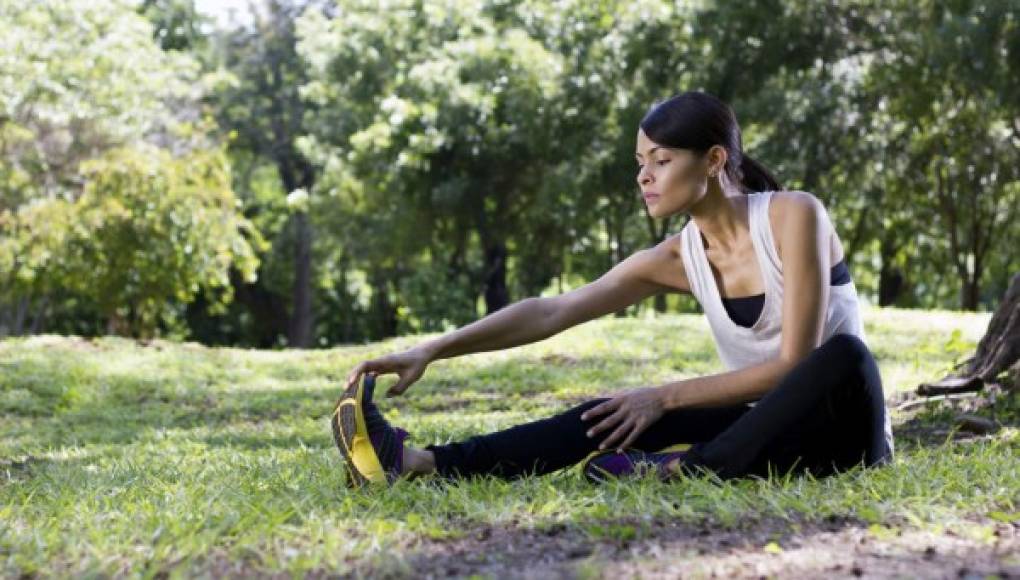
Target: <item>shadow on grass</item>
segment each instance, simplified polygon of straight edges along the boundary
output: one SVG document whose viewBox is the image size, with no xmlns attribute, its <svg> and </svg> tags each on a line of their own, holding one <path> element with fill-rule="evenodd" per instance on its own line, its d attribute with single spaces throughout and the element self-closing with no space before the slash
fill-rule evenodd
<svg viewBox="0 0 1020 580">
<path fill-rule="evenodd" d="M 240 447 L 251 450 L 273 448 L 292 449 L 301 447 L 318 448 L 326 452 L 336 452 L 332 440 L 327 437 L 325 433 L 318 437 L 310 437 L 299 434 L 275 435 L 267 435 L 232 433 L 198 436 L 192 439 L 212 446 L 231 447 Z"/>
<path fill-rule="evenodd" d="M 32 443 L 33 448 L 87 444 L 129 443 L 154 430 L 213 428 L 246 422 L 284 424 L 290 421 L 311 419 L 325 423 L 340 393 L 340 380 L 332 375 L 310 379 L 315 386 L 226 390 L 208 387 L 203 380 L 182 387 L 178 381 L 156 377 L 103 377 L 65 365 L 45 370 L 35 362 L 19 364 L 23 377 L 9 377 L 0 393 L 0 413 L 32 420 L 28 423 L 3 430 L 5 437 L 20 437 Z M 504 411 L 555 412 L 587 398 L 578 394 L 572 372 L 595 373 L 606 388 L 624 385 L 628 370 L 645 361 L 631 357 L 558 357 L 546 360 L 500 362 L 467 372 L 458 371 L 440 375 L 434 371 L 400 399 L 384 399 L 385 388 L 396 381 L 396 375 L 386 375 L 377 395 L 383 408 L 397 406 L 405 413 L 437 413 L 458 410 L 480 413 Z M 299 443 L 296 437 L 272 437 L 262 445 L 258 435 L 236 437 L 228 435 L 219 440 L 250 446 L 281 446 L 289 442 Z M 568 383 L 575 386 L 560 394 L 560 387 Z M 323 442 L 330 440 L 324 427 Z"/>
<path fill-rule="evenodd" d="M 944 444 L 948 441 L 972 441 L 994 436 L 1004 428 L 1020 429 L 1020 392 L 1006 392 L 998 395 L 991 399 L 980 397 L 950 401 L 936 400 L 926 403 L 905 421 L 893 427 L 898 445 L 901 441 L 907 448 L 932 447 Z M 972 416 L 987 420 L 987 425 L 983 426 L 975 421 L 963 421 L 961 415 Z"/>
<path fill-rule="evenodd" d="M 44 457 L 29 454 L 12 457 L 0 458 L 0 484 L 28 481 L 51 470 L 58 469 L 74 469 L 79 470 L 92 463 L 98 458 L 100 454 L 90 454 L 64 458 Z"/>
</svg>

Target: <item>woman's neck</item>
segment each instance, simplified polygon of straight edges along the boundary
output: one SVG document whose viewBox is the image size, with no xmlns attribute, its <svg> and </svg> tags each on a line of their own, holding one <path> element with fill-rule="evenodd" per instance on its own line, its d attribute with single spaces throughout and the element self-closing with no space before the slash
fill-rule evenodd
<svg viewBox="0 0 1020 580">
<path fill-rule="evenodd" d="M 691 207 L 689 213 L 707 242 L 709 248 L 726 253 L 736 246 L 749 230 L 744 194 L 740 193 L 737 189 L 728 187 L 725 191 L 719 181 L 712 180 L 709 184 L 708 192 L 695 206 Z"/>
</svg>

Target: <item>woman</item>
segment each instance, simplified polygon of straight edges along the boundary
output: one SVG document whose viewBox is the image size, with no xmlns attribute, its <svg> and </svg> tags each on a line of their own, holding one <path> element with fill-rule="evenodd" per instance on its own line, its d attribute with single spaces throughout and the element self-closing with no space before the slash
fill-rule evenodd
<svg viewBox="0 0 1020 580">
<path fill-rule="evenodd" d="M 841 244 L 821 203 L 809 193 L 783 190 L 767 170 L 742 152 L 741 131 L 730 107 L 704 92 L 686 92 L 654 106 L 641 122 L 637 137 L 637 181 L 652 217 L 684 213 L 692 217 L 682 231 L 653 247 L 636 252 L 593 283 L 555 297 L 525 299 L 462 328 L 403 352 L 362 362 L 347 376 L 347 389 L 333 416 L 334 435 L 351 471 L 351 483 L 390 482 L 405 475 L 437 472 L 445 476 L 488 474 L 505 477 L 547 473 L 589 458 L 583 470 L 593 480 L 655 470 L 660 476 L 707 471 L 726 478 L 800 470 L 823 476 L 861 464 L 869 466 L 889 462 L 894 447 L 878 369 L 865 343 L 855 288 L 844 261 Z M 405 445 L 406 431 L 388 425 L 371 400 L 376 375 L 395 372 L 400 377 L 388 394 L 403 394 L 433 360 L 527 344 L 663 292 L 691 292 L 705 312 L 726 372 L 627 392 L 587 402 L 552 417 L 454 443 L 417 449 Z M 666 449 L 679 443 L 693 444 L 684 451 Z"/>
</svg>

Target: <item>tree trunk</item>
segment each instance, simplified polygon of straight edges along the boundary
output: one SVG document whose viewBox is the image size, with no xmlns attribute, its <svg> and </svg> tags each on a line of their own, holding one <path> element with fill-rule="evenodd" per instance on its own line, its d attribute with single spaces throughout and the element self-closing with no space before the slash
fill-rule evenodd
<svg viewBox="0 0 1020 580">
<path fill-rule="evenodd" d="M 506 284 L 506 267 L 507 249 L 503 243 L 497 243 L 485 249 L 486 256 L 484 284 L 484 295 L 486 306 L 486 315 L 496 312 L 509 304 L 509 296 Z"/>
<path fill-rule="evenodd" d="M 666 294 L 661 293 L 654 296 L 654 310 L 658 313 L 666 313 L 667 307 L 667 298 Z"/>
<path fill-rule="evenodd" d="M 897 250 L 886 236 L 880 243 L 880 255 L 881 263 L 879 277 L 879 306 L 892 306 L 903 290 L 905 280 L 901 270 L 893 262 Z"/>
<path fill-rule="evenodd" d="M 276 346 L 278 337 L 285 334 L 288 319 L 286 311 L 285 299 L 269 290 L 263 286 L 262 276 L 253 284 L 246 283 L 235 270 L 231 269 L 230 278 L 234 291 L 235 300 L 246 307 L 253 317 L 256 342 L 259 348 L 269 348 Z"/>
<path fill-rule="evenodd" d="M 388 277 L 389 273 L 377 269 L 372 272 L 370 280 L 373 289 L 372 302 L 372 309 L 374 317 L 376 336 L 368 338 L 378 340 L 396 335 L 398 327 L 397 306 L 390 300 L 390 282 Z"/>
<path fill-rule="evenodd" d="M 293 314 L 290 319 L 288 331 L 288 343 L 289 347 L 306 348 L 312 346 L 313 336 L 312 291 L 311 279 L 312 273 L 311 251 L 312 241 L 312 232 L 307 213 L 302 211 L 294 215 L 294 226 L 296 231 L 295 258 L 295 274 L 293 292 Z"/>
<path fill-rule="evenodd" d="M 980 300 L 980 281 L 974 274 L 961 281 L 961 307 L 963 310 L 976 311 L 978 308 Z"/>
<path fill-rule="evenodd" d="M 1020 273 L 1016 273 L 1013 277 L 1003 298 L 993 315 L 985 334 L 979 343 L 975 355 L 963 365 L 963 372 L 955 376 L 947 377 L 938 383 L 921 385 L 918 389 L 919 394 L 945 393 L 949 390 L 974 390 L 984 384 L 995 382 L 1005 373 L 1005 378 L 1001 384 L 1006 389 L 1020 389 Z"/>
<path fill-rule="evenodd" d="M 987 382 L 993 381 L 1002 373 L 1010 370 L 1011 374 L 1008 378 L 1011 389 L 1020 387 L 1017 380 L 1020 367 L 1017 363 L 1020 358 L 1020 273 L 1014 275 L 1004 297 L 993 315 L 985 335 L 980 341 L 975 354 L 969 365 L 968 372 Z"/>
<path fill-rule="evenodd" d="M 18 297 L 12 304 L 6 305 L 0 305 L 0 337 L 7 336 L 19 336 L 24 334 L 24 325 L 29 311 L 30 303 L 30 298 L 26 297 Z"/>
<path fill-rule="evenodd" d="M 49 299 L 47 296 L 43 296 L 34 314 L 30 329 L 30 334 L 39 334 L 43 331 L 45 322 L 48 317 Z"/>
<path fill-rule="evenodd" d="M 294 268 L 294 283 L 291 294 L 291 312 L 287 326 L 288 347 L 309 348 L 314 340 L 314 322 L 312 306 L 312 230 L 307 211 L 298 211 L 292 218 L 295 233 Z M 277 157 L 277 167 L 286 192 L 292 192 L 299 188 L 303 189 L 310 194 L 313 189 L 315 177 L 313 168 L 295 153 L 290 156 L 283 154 Z"/>
<path fill-rule="evenodd" d="M 885 307 L 894 305 L 904 286 L 904 278 L 902 273 L 899 268 L 883 263 L 882 267 L 880 271 L 878 292 L 879 296 L 879 306 Z"/>
</svg>

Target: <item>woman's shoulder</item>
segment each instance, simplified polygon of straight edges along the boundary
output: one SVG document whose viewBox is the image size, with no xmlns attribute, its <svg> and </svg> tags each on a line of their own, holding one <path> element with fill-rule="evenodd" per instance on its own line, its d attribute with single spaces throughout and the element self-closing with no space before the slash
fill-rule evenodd
<svg viewBox="0 0 1020 580">
<path fill-rule="evenodd" d="M 649 271 L 653 273 L 652 277 L 661 283 L 679 291 L 690 292 L 690 286 L 683 258 L 682 241 L 683 231 L 667 236 L 655 245 L 647 248 Z"/>
<path fill-rule="evenodd" d="M 799 234 L 808 235 L 816 234 L 820 230 L 831 230 L 832 226 L 824 203 L 812 193 L 799 190 L 783 190 L 772 192 L 769 203 L 768 213 L 770 225 L 773 232 L 778 233 L 774 237 L 778 253 L 782 255 L 783 240 Z"/>
<path fill-rule="evenodd" d="M 809 214 L 820 211 L 826 211 L 823 203 L 817 196 L 810 192 L 799 190 L 780 190 L 771 192 L 770 203 L 770 217 L 775 216 L 780 218 L 792 214 Z"/>
</svg>

